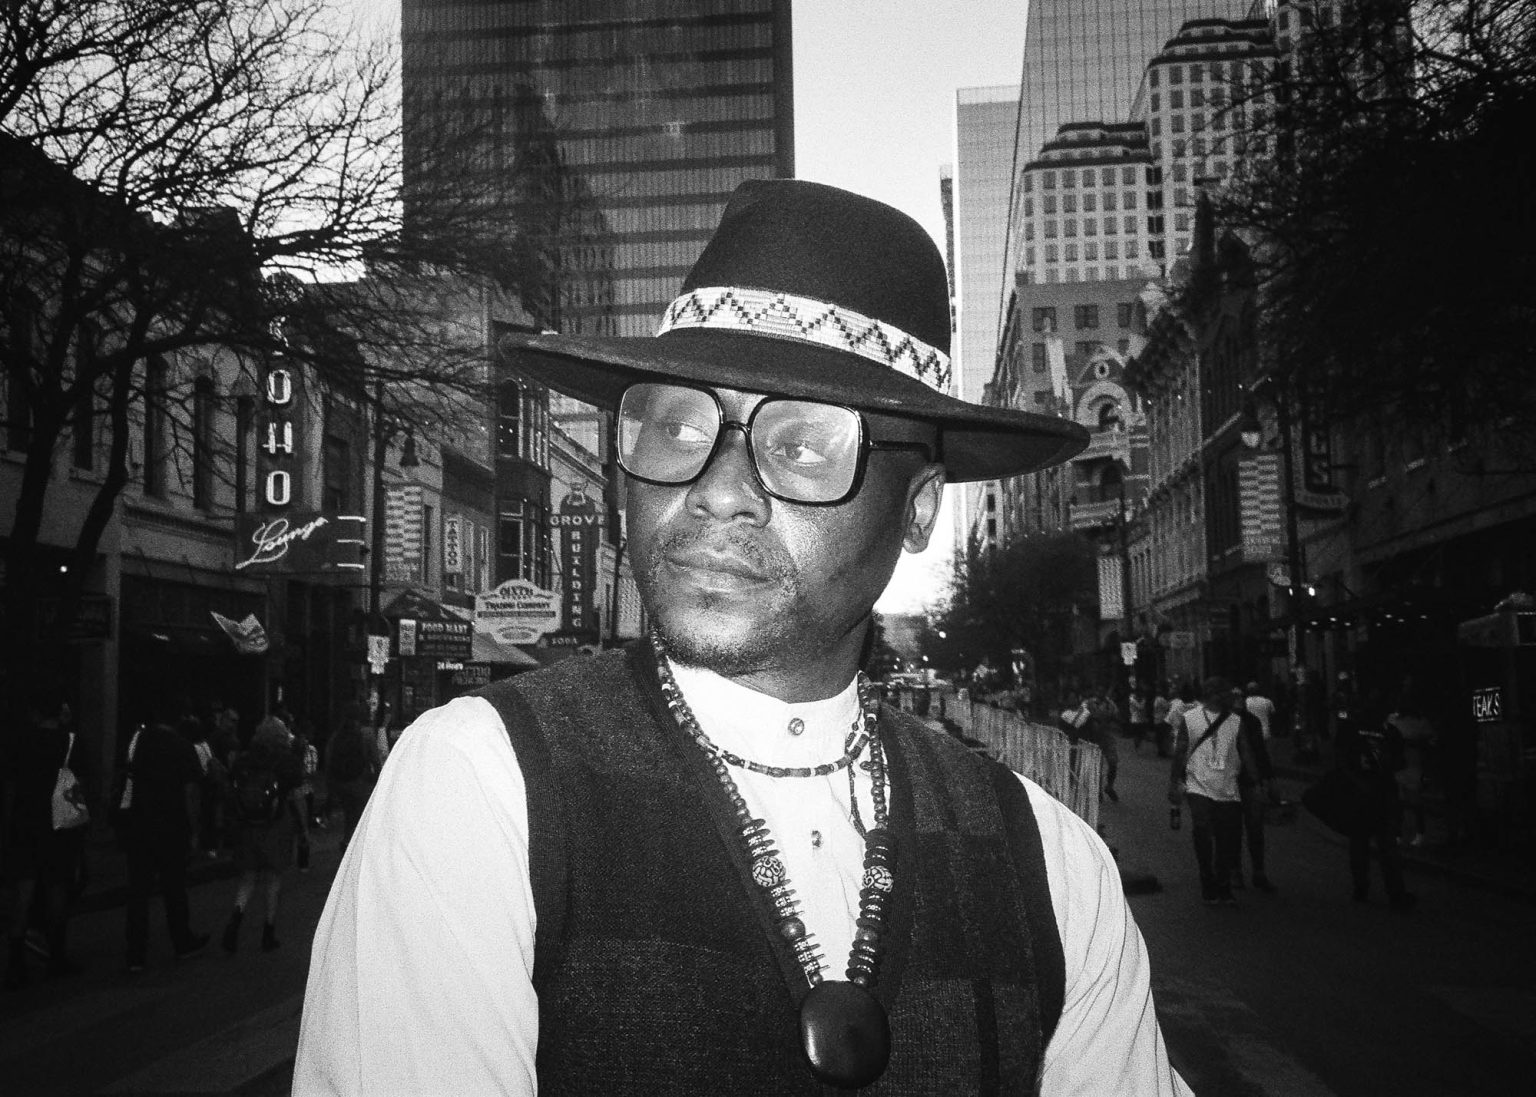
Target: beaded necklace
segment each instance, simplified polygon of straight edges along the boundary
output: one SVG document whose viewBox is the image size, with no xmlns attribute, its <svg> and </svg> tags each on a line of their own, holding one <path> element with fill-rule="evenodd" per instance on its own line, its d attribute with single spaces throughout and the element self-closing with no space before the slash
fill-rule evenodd
<svg viewBox="0 0 1536 1097">
<path fill-rule="evenodd" d="M 673 677 L 666 645 L 654 631 L 650 635 L 663 695 L 677 723 L 703 750 L 732 807 L 739 832 L 747 848 L 752 880 L 766 893 L 774 911 L 780 936 L 790 945 L 811 988 L 799 1007 L 802 1048 L 812 1073 L 823 1082 L 846 1088 L 866 1087 L 883 1073 L 889 1059 L 891 1039 L 887 1011 L 868 989 L 876 983 L 886 932 L 886 910 L 894 885 L 896 841 L 888 826 L 887 777 L 884 750 L 878 734 L 878 696 L 862 672 L 857 679 L 861 713 L 857 750 L 851 733 L 843 761 L 815 769 L 849 768 L 851 820 L 865 842 L 860 908 L 844 981 L 823 978 L 823 953 L 801 917 L 801 908 L 765 822 L 753 817 L 728 769 L 733 764 L 750 769 L 709 741 Z M 867 828 L 860 816 L 851 762 L 868 742 L 875 825 Z"/>
</svg>

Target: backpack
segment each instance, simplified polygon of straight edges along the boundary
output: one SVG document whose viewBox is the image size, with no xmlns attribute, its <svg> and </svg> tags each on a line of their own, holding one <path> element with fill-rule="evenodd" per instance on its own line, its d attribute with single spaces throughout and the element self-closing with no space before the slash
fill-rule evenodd
<svg viewBox="0 0 1536 1097">
<path fill-rule="evenodd" d="M 279 820 L 283 807 L 283 795 L 277 772 L 261 759 L 242 758 L 236 762 L 231 775 L 231 790 L 235 812 L 241 822 L 253 825 L 267 825 Z"/>
</svg>

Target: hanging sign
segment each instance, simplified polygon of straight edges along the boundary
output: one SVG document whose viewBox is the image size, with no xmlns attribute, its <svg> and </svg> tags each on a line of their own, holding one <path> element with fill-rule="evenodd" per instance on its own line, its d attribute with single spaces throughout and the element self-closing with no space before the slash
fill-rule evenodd
<svg viewBox="0 0 1536 1097">
<path fill-rule="evenodd" d="M 597 552 L 606 523 L 606 514 L 600 500 L 596 500 L 586 494 L 586 483 L 579 480 L 561 502 L 553 522 L 560 532 L 560 548 L 563 583 L 561 613 L 563 631 L 574 633 L 587 632 L 595 639 L 598 624 L 594 610 L 594 591 L 598 581 Z"/>
<path fill-rule="evenodd" d="M 455 514 L 447 517 L 444 523 L 443 540 L 443 572 L 445 576 L 460 576 L 464 571 L 463 522 L 461 516 Z"/>
<path fill-rule="evenodd" d="M 311 511 L 291 511 L 281 514 L 262 513 L 239 515 L 236 522 L 236 545 L 234 570 L 255 573 L 277 573 L 290 574 L 365 569 L 360 557 L 365 543 L 366 519 L 360 515 L 327 515 Z"/>
<path fill-rule="evenodd" d="M 477 595 L 474 616 L 474 629 L 491 636 L 500 643 L 529 644 L 559 627 L 561 616 L 559 598 L 554 592 L 542 589 L 525 580 L 509 580 L 492 590 Z"/>
</svg>

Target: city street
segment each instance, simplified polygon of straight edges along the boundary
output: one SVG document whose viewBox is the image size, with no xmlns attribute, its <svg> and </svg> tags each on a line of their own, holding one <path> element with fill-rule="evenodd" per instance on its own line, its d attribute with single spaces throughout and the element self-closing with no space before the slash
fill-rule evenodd
<svg viewBox="0 0 1536 1097">
<path fill-rule="evenodd" d="M 1532 903 L 1422 872 L 1409 872 L 1421 906 L 1409 916 L 1394 914 L 1380 898 L 1361 907 L 1350 900 L 1344 847 L 1307 817 L 1269 829 L 1270 869 L 1280 893 L 1239 892 L 1239 906 L 1207 908 L 1200 902 L 1188 829 L 1169 831 L 1163 793 L 1166 762 L 1124 751 L 1117 804 L 1104 803 L 1102 820 L 1124 868 L 1155 873 L 1162 891 L 1131 900 L 1152 955 L 1160 1011 L 1174 1058 L 1200 1097 L 1448 1097 L 1527 1094 L 1536 1070 L 1536 952 Z M 237 956 L 229 957 L 216 947 L 180 965 L 169 957 L 154 907 L 151 968 L 134 978 L 122 973 L 122 909 L 112 908 L 78 916 L 72 933 L 87 973 L 0 997 L 0 1090 L 9 1095 L 284 1094 L 287 1089 L 311 934 L 337 861 L 332 831 L 319 844 L 312 873 L 292 876 L 283 902 L 281 951 L 263 955 L 254 913 Z M 218 935 L 235 885 L 227 878 L 193 888 L 194 923 Z"/>
</svg>

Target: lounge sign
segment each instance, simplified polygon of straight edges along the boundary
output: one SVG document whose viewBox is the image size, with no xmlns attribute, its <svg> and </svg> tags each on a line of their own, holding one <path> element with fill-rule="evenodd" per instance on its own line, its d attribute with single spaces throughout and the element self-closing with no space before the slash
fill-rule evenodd
<svg viewBox="0 0 1536 1097">
<path fill-rule="evenodd" d="M 560 599 L 556 593 L 540 588 L 525 580 L 510 580 L 476 597 L 474 628 L 505 644 L 530 644 L 559 627 L 561 618 Z"/>
<path fill-rule="evenodd" d="M 293 511 L 283 514 L 259 513 L 238 516 L 236 527 L 235 571 L 257 574 L 292 574 L 347 570 L 362 570 L 361 553 L 364 544 L 365 518 L 358 515 L 329 515 L 307 511 Z"/>
</svg>

